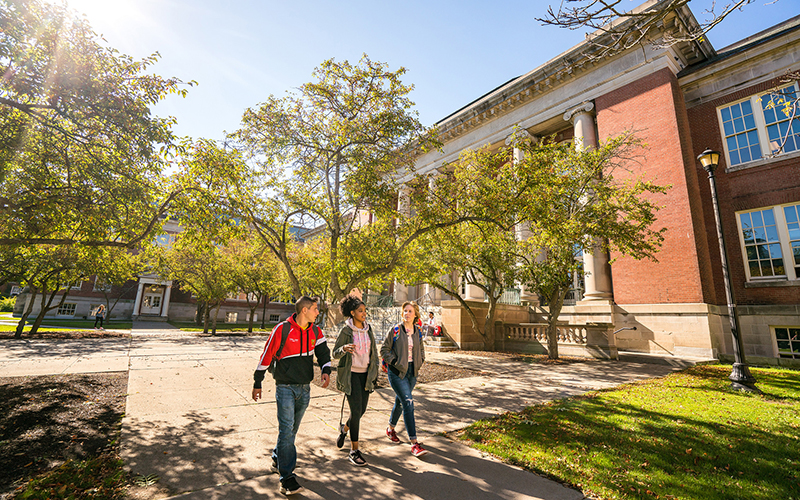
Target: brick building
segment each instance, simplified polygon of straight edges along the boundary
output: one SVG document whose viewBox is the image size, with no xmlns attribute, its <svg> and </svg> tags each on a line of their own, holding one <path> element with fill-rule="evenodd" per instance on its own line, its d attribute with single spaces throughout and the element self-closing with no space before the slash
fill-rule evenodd
<svg viewBox="0 0 800 500">
<path fill-rule="evenodd" d="M 709 147 L 724 153 L 716 176 L 733 283 L 747 359 L 776 363 L 800 359 L 800 118 L 792 126 L 786 117 L 765 107 L 760 98 L 776 87 L 787 72 L 800 70 L 800 15 L 719 51 L 705 39 L 658 48 L 645 44 L 610 57 L 595 58 L 593 46 L 584 42 L 461 108 L 437 124 L 444 150 L 427 153 L 417 161 L 417 173 L 429 173 L 456 159 L 461 150 L 489 145 L 500 147 L 518 126 L 535 138 L 556 134 L 560 139 L 578 138 L 589 146 L 630 129 L 648 145 L 644 160 L 631 173 L 672 186 L 657 217 L 669 229 L 657 262 L 618 258 L 597 252 L 584 255 L 585 288 L 574 304 L 564 308 L 560 319 L 571 324 L 603 324 L 607 332 L 636 326 L 615 335 L 616 346 L 622 350 L 700 357 L 731 357 L 732 348 L 714 216 L 708 179 L 695 157 Z M 462 313 L 443 311 L 442 318 L 452 337 L 464 348 L 481 347 L 470 339 Z M 698 26 L 692 12 L 685 6 L 660 27 L 666 33 Z M 484 299 L 478 288 L 466 286 L 463 297 L 478 302 Z M 789 136 L 782 152 L 770 155 L 777 137 L 784 137 Z M 395 300 L 418 294 L 395 284 Z M 537 300 L 522 291 L 522 299 L 529 301 L 534 316 Z M 798 82 L 782 84 L 786 89 L 798 92 Z"/>
</svg>

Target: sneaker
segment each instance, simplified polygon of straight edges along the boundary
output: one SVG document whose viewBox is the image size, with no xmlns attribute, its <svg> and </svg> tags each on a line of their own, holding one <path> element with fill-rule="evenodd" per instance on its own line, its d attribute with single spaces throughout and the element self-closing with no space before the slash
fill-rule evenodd
<svg viewBox="0 0 800 500">
<path fill-rule="evenodd" d="M 300 492 L 303 488 L 298 482 L 295 476 L 292 476 L 282 482 L 279 490 L 281 494 L 288 495 L 292 495 Z"/>
<path fill-rule="evenodd" d="M 395 430 L 390 427 L 387 427 L 386 433 L 390 440 L 395 443 L 399 443 L 401 441 L 400 440 L 397 436 Z"/>
<path fill-rule="evenodd" d="M 336 441 L 336 444 L 337 448 L 342 448 L 344 444 L 347 433 L 344 429 L 344 424 L 340 424 L 339 431 L 340 433 Z"/>
<path fill-rule="evenodd" d="M 413 443 L 411 451 L 413 456 L 418 457 L 419 457 L 429 452 L 423 448 L 420 443 Z"/>
<path fill-rule="evenodd" d="M 278 468 L 277 459 L 273 457 L 272 456 L 272 460 L 270 468 L 271 473 L 278 473 Z"/>
<path fill-rule="evenodd" d="M 349 461 L 353 464 L 360 467 L 367 465 L 367 464 L 360 451 L 361 450 L 352 450 L 349 454 Z"/>
</svg>

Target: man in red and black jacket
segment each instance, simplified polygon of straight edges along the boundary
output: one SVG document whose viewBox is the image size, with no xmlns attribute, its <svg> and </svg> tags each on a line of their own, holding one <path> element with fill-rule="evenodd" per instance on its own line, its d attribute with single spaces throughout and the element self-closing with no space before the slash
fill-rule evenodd
<svg viewBox="0 0 800 500">
<path fill-rule="evenodd" d="M 328 387 L 331 370 L 330 364 L 331 356 L 326 340 L 322 332 L 314 323 L 319 313 L 317 300 L 303 295 L 295 304 L 296 313 L 275 327 L 269 337 L 254 375 L 253 398 L 256 402 L 262 397 L 262 384 L 266 371 L 273 359 L 278 359 L 272 372 L 276 385 L 276 397 L 279 428 L 278 441 L 272 453 L 272 472 L 279 472 L 281 493 L 289 495 L 296 493 L 302 489 L 294 472 L 296 461 L 295 439 L 299 426 L 310 400 L 310 383 L 313 378 L 313 359 L 315 355 L 322 371 L 321 379 L 322 387 Z"/>
</svg>

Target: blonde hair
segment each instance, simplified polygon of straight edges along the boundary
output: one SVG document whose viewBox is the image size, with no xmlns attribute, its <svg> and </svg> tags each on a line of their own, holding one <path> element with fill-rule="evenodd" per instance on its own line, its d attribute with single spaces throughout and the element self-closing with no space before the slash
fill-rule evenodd
<svg viewBox="0 0 800 500">
<path fill-rule="evenodd" d="M 420 318 L 420 316 L 419 307 L 417 303 L 413 301 L 407 301 L 402 304 L 401 311 L 404 310 L 407 305 L 409 305 L 413 306 L 415 313 L 415 317 L 413 323 L 417 324 L 416 323 Z"/>
</svg>

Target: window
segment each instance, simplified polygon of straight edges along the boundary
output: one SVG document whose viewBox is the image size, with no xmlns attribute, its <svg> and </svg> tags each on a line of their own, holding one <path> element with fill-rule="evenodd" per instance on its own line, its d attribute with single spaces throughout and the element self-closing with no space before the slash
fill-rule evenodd
<svg viewBox="0 0 800 500">
<path fill-rule="evenodd" d="M 257 313 L 253 313 L 252 316 L 252 318 L 249 317 L 252 315 L 248 315 L 248 322 L 251 318 L 253 322 L 257 322 L 258 320 L 258 315 Z"/>
<path fill-rule="evenodd" d="M 58 316 L 74 316 L 76 308 L 76 303 L 64 303 L 58 308 L 57 313 Z"/>
<path fill-rule="evenodd" d="M 778 355 L 781 358 L 800 359 L 800 326 L 795 327 L 775 327 L 774 330 Z"/>
<path fill-rule="evenodd" d="M 108 283 L 101 279 L 95 276 L 93 291 L 106 292 L 110 292 L 112 288 L 112 284 Z"/>
<path fill-rule="evenodd" d="M 22 287 L 21 287 L 17 285 L 13 285 L 9 293 L 10 296 L 15 296 L 20 294 L 21 292 L 22 294 Z"/>
<path fill-rule="evenodd" d="M 226 323 L 236 323 L 238 319 L 238 313 L 236 312 L 227 312 L 226 315 Z"/>
<path fill-rule="evenodd" d="M 786 104 L 792 102 L 797 94 L 797 84 L 793 84 L 779 90 L 777 94 L 770 93 L 754 95 L 747 99 L 718 109 L 725 149 L 729 165 L 734 166 L 761 159 L 765 153 L 770 154 L 786 153 L 800 150 L 800 115 L 791 121 L 791 105 L 787 108 Z M 784 138 L 787 138 L 781 152 L 780 146 Z"/>
<path fill-rule="evenodd" d="M 739 228 L 740 240 L 748 281 L 783 279 L 795 280 L 800 278 L 800 204 L 788 205 L 764 208 L 736 214 Z"/>
<path fill-rule="evenodd" d="M 276 323 L 280 321 L 280 318 L 278 314 L 270 314 L 269 319 L 270 322 L 274 322 Z"/>
</svg>

